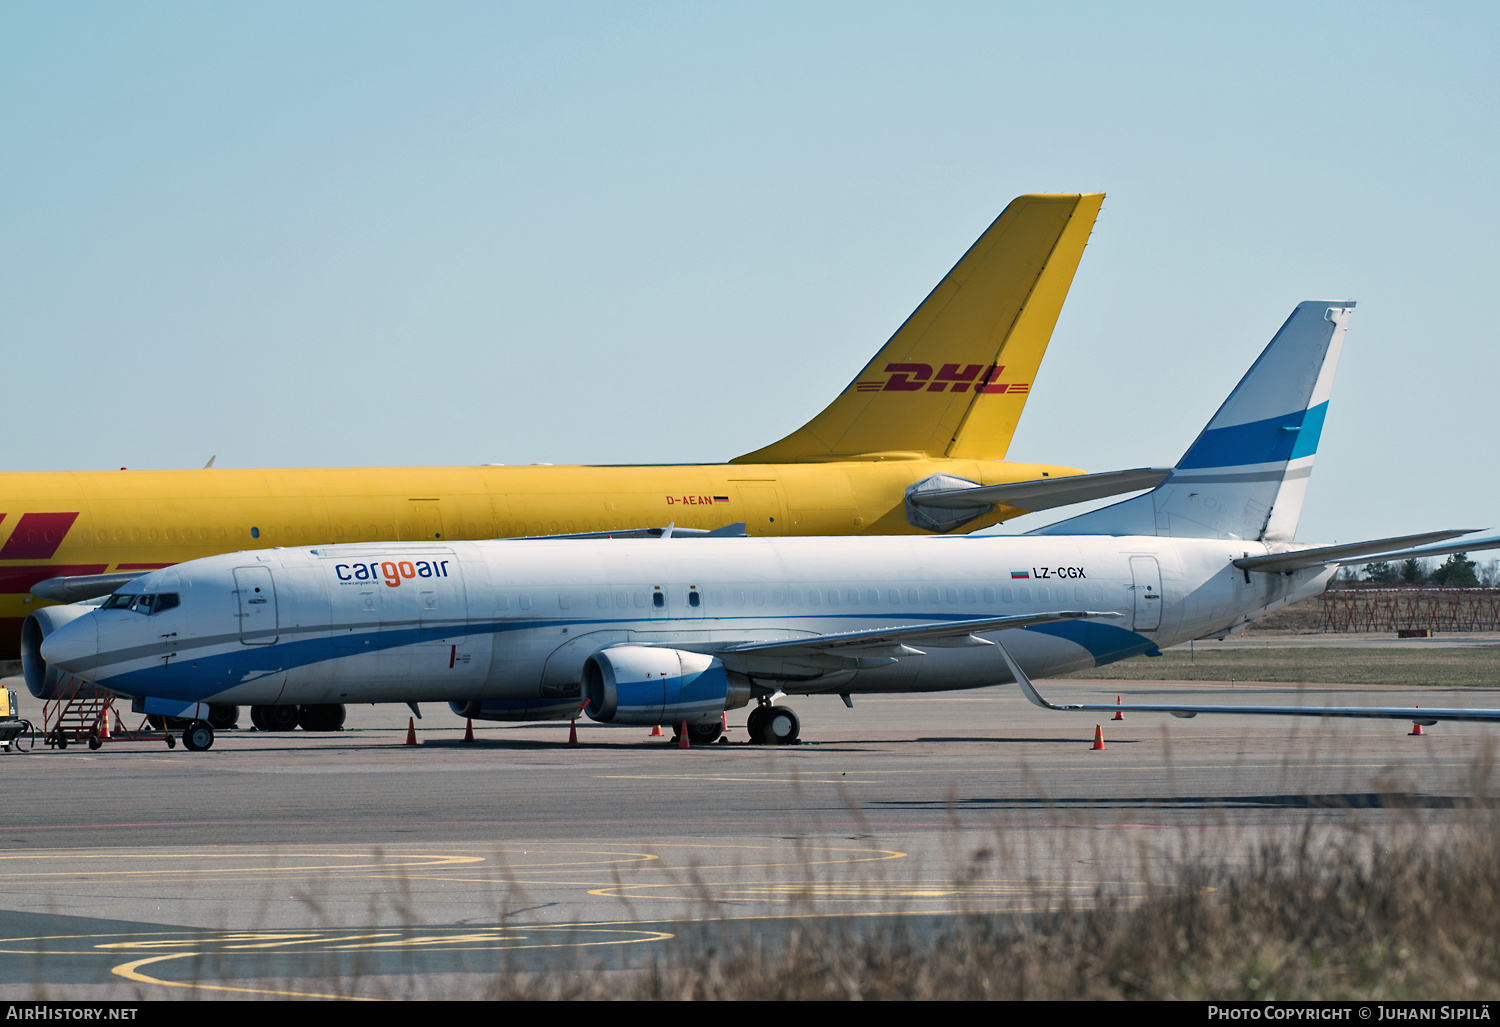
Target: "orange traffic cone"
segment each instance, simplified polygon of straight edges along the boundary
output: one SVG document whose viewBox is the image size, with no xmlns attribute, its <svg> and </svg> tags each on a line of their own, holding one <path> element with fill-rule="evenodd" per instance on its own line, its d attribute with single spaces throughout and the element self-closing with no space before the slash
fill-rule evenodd
<svg viewBox="0 0 1500 1027">
<path fill-rule="evenodd" d="M 1122 710 L 1117 709 L 1117 710 L 1112 718 L 1113 721 L 1123 721 L 1124 719 Z M 1117 706 L 1119 706 L 1121 702 L 1121 697 L 1117 694 Z"/>
<path fill-rule="evenodd" d="M 578 743 L 576 729 L 576 719 L 570 721 L 570 731 L 567 746 L 574 748 L 578 747 Z"/>
<path fill-rule="evenodd" d="M 680 723 L 678 749 L 686 749 L 690 748 L 690 743 L 688 733 L 688 727 L 685 720 Z"/>
<path fill-rule="evenodd" d="M 414 726 L 414 718 L 409 717 L 409 724 L 407 737 L 405 743 L 408 746 L 417 746 L 417 741 Z"/>
<path fill-rule="evenodd" d="M 1096 724 L 1096 731 L 1093 744 L 1090 751 L 1102 751 L 1106 749 L 1102 735 L 1102 726 Z"/>
<path fill-rule="evenodd" d="M 472 723 L 472 719 L 466 719 L 466 729 L 463 741 L 465 743 L 473 743 L 475 739 L 474 738 Z"/>
<path fill-rule="evenodd" d="M 1413 723 L 1413 728 L 1411 732 L 1409 732 L 1409 736 L 1420 736 L 1424 734 L 1421 724 Z M 1420 708 L 1419 706 L 1414 708 Z"/>
<path fill-rule="evenodd" d="M 106 710 L 103 715 L 101 732 L 99 736 L 102 741 L 106 741 L 111 740 L 109 710 Z"/>
<path fill-rule="evenodd" d="M 664 737 L 660 724 L 654 725 L 649 737 Z"/>
</svg>

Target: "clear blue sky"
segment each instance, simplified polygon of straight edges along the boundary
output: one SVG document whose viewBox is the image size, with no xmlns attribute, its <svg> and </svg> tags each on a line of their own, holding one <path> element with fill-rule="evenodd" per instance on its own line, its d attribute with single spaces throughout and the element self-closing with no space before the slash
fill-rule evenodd
<svg viewBox="0 0 1500 1027">
<path fill-rule="evenodd" d="M 1358 300 L 1301 535 L 1348 539 L 1439 527 L 1500 525 L 1495 392 L 1500 6 L 1492 4 L 753 4 L 5 3 L 0 3 L 0 312 L 7 401 L 3 469 L 220 466 L 723 461 L 800 425 L 838 392 L 1004 205 L 1020 192 L 1101 190 L 1109 194 L 1010 455 L 1098 470 L 1174 461 L 1299 299 Z"/>
</svg>

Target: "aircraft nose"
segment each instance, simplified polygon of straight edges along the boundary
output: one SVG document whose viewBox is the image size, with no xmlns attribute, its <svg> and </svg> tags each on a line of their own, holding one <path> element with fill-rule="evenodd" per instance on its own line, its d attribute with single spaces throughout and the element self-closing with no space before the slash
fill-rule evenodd
<svg viewBox="0 0 1500 1027">
<path fill-rule="evenodd" d="M 40 655 L 48 666 L 82 677 L 96 665 L 99 650 L 97 624 L 93 614 L 88 614 L 58 627 L 43 640 L 39 649 Z"/>
</svg>

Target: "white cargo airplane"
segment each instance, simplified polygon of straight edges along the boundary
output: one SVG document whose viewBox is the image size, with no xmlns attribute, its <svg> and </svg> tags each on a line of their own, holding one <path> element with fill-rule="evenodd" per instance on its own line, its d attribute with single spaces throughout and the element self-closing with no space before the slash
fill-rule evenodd
<svg viewBox="0 0 1500 1027">
<path fill-rule="evenodd" d="M 1027 678 L 1059 675 L 1226 633 L 1269 610 L 1320 592 L 1339 564 L 1492 548 L 1500 537 L 1451 544 L 1461 530 L 1317 548 L 1292 542 L 1353 303 L 1305 302 L 1295 311 L 1164 482 L 1150 492 L 1021 536 L 508 540 L 337 545 L 245 552 L 196 560 L 140 576 L 96 608 L 56 606 L 33 613 L 23 634 L 24 671 L 33 692 L 48 692 L 67 674 L 133 698 L 136 711 L 189 719 L 186 745 L 201 750 L 212 744 L 207 705 L 447 701 L 459 716 L 493 720 L 568 719 L 580 711 L 608 724 L 680 724 L 700 742 L 717 738 L 723 711 L 756 702 L 747 727 L 756 742 L 794 742 L 800 723 L 777 695 L 944 691 L 1017 681 L 1032 701 L 1052 709 L 1113 710 L 1113 706 L 1051 705 Z M 1426 723 L 1454 719 L 1500 720 L 1500 710 L 1377 708 L 1156 706 L 1124 706 L 1191 716 L 1204 712 L 1383 717 Z"/>
</svg>

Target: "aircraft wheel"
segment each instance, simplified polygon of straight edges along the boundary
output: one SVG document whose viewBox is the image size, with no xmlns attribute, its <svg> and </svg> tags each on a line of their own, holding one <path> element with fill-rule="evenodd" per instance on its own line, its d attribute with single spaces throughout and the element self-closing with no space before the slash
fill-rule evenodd
<svg viewBox="0 0 1500 1027">
<path fill-rule="evenodd" d="M 262 718 L 265 724 L 265 729 L 271 731 L 288 731 L 293 730 L 297 727 L 300 717 L 301 706 L 293 705 L 270 705 L 262 707 Z"/>
<path fill-rule="evenodd" d="M 766 719 L 772 707 L 764 706 L 757 706 L 748 716 L 746 726 L 747 733 L 752 743 L 757 744 L 767 744 L 765 733 Z"/>
<path fill-rule="evenodd" d="M 217 730 L 228 730 L 236 728 L 240 707 L 232 705 L 216 704 L 209 707 L 208 725 Z"/>
<path fill-rule="evenodd" d="M 705 724 L 688 724 L 688 732 L 690 743 L 697 745 L 713 744 L 723 734 L 723 727 L 721 722 L 714 722 Z"/>
<path fill-rule="evenodd" d="M 192 751 L 205 751 L 212 747 L 214 739 L 214 732 L 207 722 L 201 721 L 193 721 L 183 732 L 183 740 L 185 747 Z"/>
<path fill-rule="evenodd" d="M 341 729 L 346 715 L 345 707 L 340 704 L 310 704 L 302 707 L 299 719 L 300 726 L 307 731 L 336 731 Z"/>
<path fill-rule="evenodd" d="M 153 714 L 148 714 L 146 719 L 151 728 L 155 730 L 162 730 L 165 725 L 165 720 L 161 715 Z"/>
<path fill-rule="evenodd" d="M 800 732 L 800 722 L 798 716 L 788 707 L 772 707 L 765 722 L 764 735 L 768 742 L 781 745 L 794 744 L 798 741 Z"/>
</svg>

